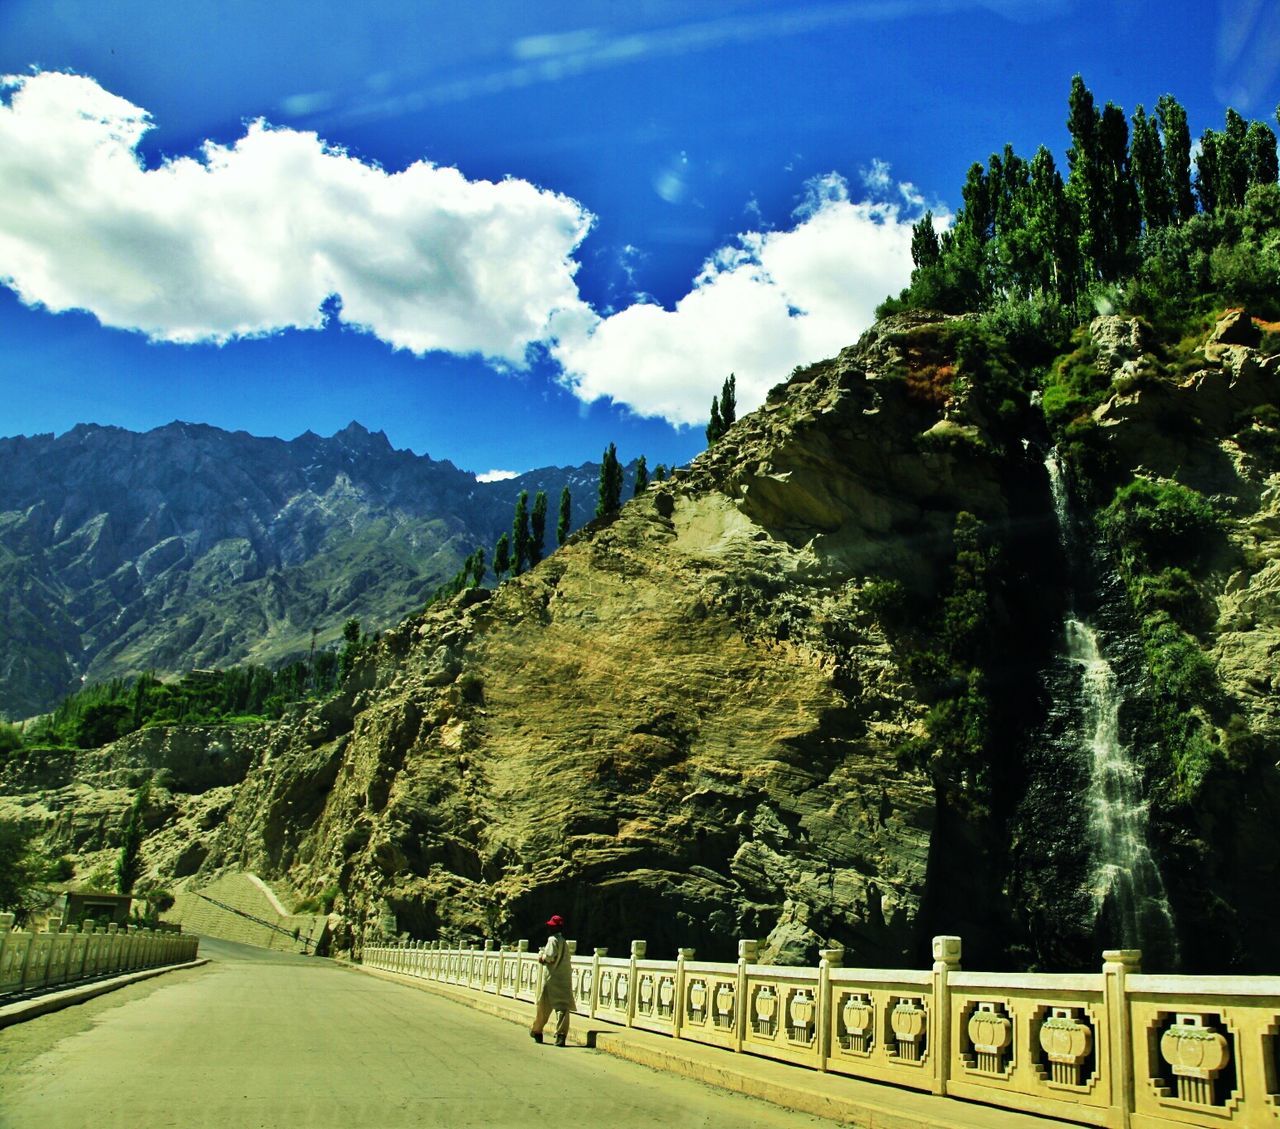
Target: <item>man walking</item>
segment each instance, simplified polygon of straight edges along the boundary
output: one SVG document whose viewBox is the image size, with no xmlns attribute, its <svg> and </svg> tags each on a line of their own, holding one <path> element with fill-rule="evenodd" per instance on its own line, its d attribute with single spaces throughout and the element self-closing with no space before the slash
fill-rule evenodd
<svg viewBox="0 0 1280 1129">
<path fill-rule="evenodd" d="M 550 917 L 546 924 L 551 934 L 537 958 L 541 966 L 535 1017 L 530 1033 L 535 1042 L 543 1043 L 543 1031 L 552 1010 L 556 1010 L 555 1045 L 562 1048 L 566 1045 L 571 1013 L 577 1012 L 572 992 L 570 955 L 563 934 L 564 921 L 559 914 Z"/>
</svg>

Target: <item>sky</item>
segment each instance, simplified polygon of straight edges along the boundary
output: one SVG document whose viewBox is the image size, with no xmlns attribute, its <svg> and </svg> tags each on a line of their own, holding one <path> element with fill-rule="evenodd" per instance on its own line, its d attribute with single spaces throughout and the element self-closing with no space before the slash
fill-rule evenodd
<svg viewBox="0 0 1280 1129">
<path fill-rule="evenodd" d="M 290 439 L 308 430 L 328 436 L 354 419 L 394 444 L 488 476 L 598 459 L 611 441 L 621 458 L 680 465 L 701 451 L 711 399 L 734 372 L 741 415 L 798 366 L 835 354 L 871 323 L 876 305 L 910 278 L 910 228 L 928 209 L 943 226 L 956 208 L 967 166 L 1010 143 L 1027 157 L 1044 142 L 1065 170 L 1067 89 L 1079 72 L 1097 98 L 1131 110 L 1171 92 L 1187 107 L 1193 134 L 1222 126 L 1226 106 L 1269 120 L 1280 97 L 1280 6 L 1271 0 L 695 0 L 497 0 L 340 3 L 232 0 L 195 6 L 137 0 L 0 0 L 0 435 L 62 433 L 81 421 L 144 430 L 178 419 Z"/>
</svg>

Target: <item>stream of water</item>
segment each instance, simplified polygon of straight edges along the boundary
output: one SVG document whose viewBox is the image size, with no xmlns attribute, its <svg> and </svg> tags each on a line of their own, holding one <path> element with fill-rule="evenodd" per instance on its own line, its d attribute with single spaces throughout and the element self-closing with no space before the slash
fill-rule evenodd
<svg viewBox="0 0 1280 1129">
<path fill-rule="evenodd" d="M 1112 667 L 1102 652 L 1095 629 L 1069 606 L 1065 617 L 1063 655 L 1079 671 L 1076 741 L 1088 758 L 1090 777 L 1087 799 L 1089 811 L 1089 846 L 1093 862 L 1090 884 L 1097 913 L 1110 926 L 1108 944 L 1116 947 L 1154 950 L 1176 963 L 1176 932 L 1164 884 L 1147 842 L 1148 814 L 1139 770 L 1121 736 L 1119 718 L 1125 696 Z M 1074 556 L 1067 491 L 1056 452 L 1051 452 L 1045 463 L 1049 475 L 1060 543 L 1068 557 Z"/>
</svg>

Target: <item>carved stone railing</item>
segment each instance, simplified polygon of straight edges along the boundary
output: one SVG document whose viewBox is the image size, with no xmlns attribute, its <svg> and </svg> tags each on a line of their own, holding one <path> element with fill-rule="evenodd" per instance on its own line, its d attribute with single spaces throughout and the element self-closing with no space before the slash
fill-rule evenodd
<svg viewBox="0 0 1280 1129">
<path fill-rule="evenodd" d="M 1280 1127 L 1280 977 L 1141 976 L 1139 952 L 1107 951 L 1100 974 L 1009 974 L 962 972 L 960 938 L 940 936 L 933 941 L 934 965 L 927 971 L 842 968 L 843 950 L 824 950 L 817 969 L 757 965 L 757 942 L 741 941 L 737 963 L 697 962 L 692 949 L 680 949 L 676 960 L 649 960 L 644 941 L 633 942 L 630 957 L 610 958 L 604 948 L 572 959 L 573 994 L 584 1016 L 816 1069 L 1090 1125 L 1129 1129 L 1163 1129 L 1170 1126 Z M 513 947 L 450 949 L 436 941 L 364 947 L 364 965 L 534 1003 L 538 982 L 537 956 L 525 940 Z"/>
<path fill-rule="evenodd" d="M 197 955 L 199 937 L 129 925 L 122 929 L 113 922 L 101 929 L 92 922 L 64 927 L 59 918 L 51 918 L 43 933 L 13 930 L 14 915 L 0 913 L 0 1001 L 10 995 L 50 990 L 113 974 L 191 961 Z"/>
</svg>

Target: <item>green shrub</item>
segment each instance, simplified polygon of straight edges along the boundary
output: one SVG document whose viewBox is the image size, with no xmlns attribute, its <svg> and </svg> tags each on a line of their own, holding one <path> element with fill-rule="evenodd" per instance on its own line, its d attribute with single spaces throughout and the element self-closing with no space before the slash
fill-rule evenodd
<svg viewBox="0 0 1280 1129">
<path fill-rule="evenodd" d="M 1115 549 L 1119 550 L 1123 567 L 1134 573 L 1175 563 L 1197 563 L 1203 560 L 1212 544 L 1211 537 L 1221 529 L 1221 518 L 1212 505 L 1196 491 L 1173 481 L 1138 479 L 1117 490 L 1111 503 L 1099 516 L 1099 527 Z"/>
<path fill-rule="evenodd" d="M 1111 387 L 1109 377 L 1097 364 L 1097 352 L 1094 343 L 1085 330 L 1078 330 L 1075 336 L 1076 348 L 1058 360 L 1046 374 L 1042 395 L 1042 410 L 1051 429 L 1056 435 L 1062 433 L 1070 423 L 1089 416 L 1095 407 L 1104 401 Z"/>
</svg>

